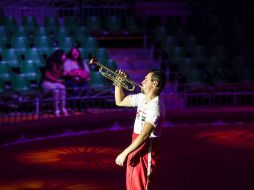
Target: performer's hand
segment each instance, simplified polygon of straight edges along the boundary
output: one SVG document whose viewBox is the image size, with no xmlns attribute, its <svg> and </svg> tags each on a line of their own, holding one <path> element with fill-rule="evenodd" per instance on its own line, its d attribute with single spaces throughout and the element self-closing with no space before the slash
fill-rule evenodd
<svg viewBox="0 0 254 190">
<path fill-rule="evenodd" d="M 127 156 L 123 151 L 122 153 L 118 155 L 115 161 L 116 164 L 120 166 L 123 166 L 125 161 L 127 157 Z"/>
<path fill-rule="evenodd" d="M 127 78 L 127 74 L 121 70 L 117 70 L 116 73 L 119 75 L 117 76 L 116 77 L 113 84 L 114 86 L 121 87 L 121 84 L 123 80 L 123 76 L 125 78 Z"/>
<path fill-rule="evenodd" d="M 126 78 L 127 78 L 127 73 L 123 71 L 120 69 L 121 70 L 116 70 L 117 73 L 122 76 Z"/>
</svg>

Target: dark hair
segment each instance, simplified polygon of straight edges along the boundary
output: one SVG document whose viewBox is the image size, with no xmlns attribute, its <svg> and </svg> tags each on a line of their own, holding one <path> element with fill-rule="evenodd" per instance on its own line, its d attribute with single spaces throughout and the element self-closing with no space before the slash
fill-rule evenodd
<svg viewBox="0 0 254 190">
<path fill-rule="evenodd" d="M 56 64 L 58 68 L 61 67 L 62 63 L 63 64 L 62 56 L 65 54 L 64 50 L 60 49 L 55 50 L 48 58 L 47 61 L 47 65 L 50 69 L 52 65 L 52 64 Z"/>
<path fill-rule="evenodd" d="M 152 73 L 151 79 L 152 83 L 153 81 L 157 81 L 158 82 L 158 86 L 157 87 L 159 88 L 158 93 L 159 95 L 164 88 L 166 84 L 166 80 L 167 80 L 166 76 L 164 72 L 158 69 L 153 69 L 148 72 L 151 73 Z"/>
<path fill-rule="evenodd" d="M 80 50 L 76 47 L 72 47 L 74 48 L 71 48 L 68 54 L 68 57 L 73 60 L 72 52 L 75 48 L 78 52 L 79 54 L 78 61 L 77 59 L 78 63 L 78 65 L 83 71 L 84 69 L 84 68 L 82 56 Z"/>
</svg>

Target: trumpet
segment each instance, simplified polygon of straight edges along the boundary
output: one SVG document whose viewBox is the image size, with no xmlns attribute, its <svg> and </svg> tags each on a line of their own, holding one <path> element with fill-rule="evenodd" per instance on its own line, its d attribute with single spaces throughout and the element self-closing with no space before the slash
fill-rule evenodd
<svg viewBox="0 0 254 190">
<path fill-rule="evenodd" d="M 140 85 L 133 81 L 127 78 L 126 76 L 119 74 L 116 72 L 103 65 L 98 61 L 93 58 L 92 58 L 89 63 L 90 64 L 94 64 L 98 66 L 99 67 L 99 71 L 101 74 L 103 76 L 107 78 L 112 81 L 115 86 L 120 86 L 124 88 L 129 91 L 134 91 L 136 86 L 142 87 Z"/>
</svg>

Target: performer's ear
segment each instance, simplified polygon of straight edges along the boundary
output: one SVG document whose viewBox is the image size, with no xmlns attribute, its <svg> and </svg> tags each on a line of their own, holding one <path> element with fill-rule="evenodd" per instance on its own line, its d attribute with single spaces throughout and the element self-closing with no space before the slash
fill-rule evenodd
<svg viewBox="0 0 254 190">
<path fill-rule="evenodd" d="M 158 81 L 154 81 L 153 84 L 156 86 L 154 87 L 158 87 Z"/>
</svg>

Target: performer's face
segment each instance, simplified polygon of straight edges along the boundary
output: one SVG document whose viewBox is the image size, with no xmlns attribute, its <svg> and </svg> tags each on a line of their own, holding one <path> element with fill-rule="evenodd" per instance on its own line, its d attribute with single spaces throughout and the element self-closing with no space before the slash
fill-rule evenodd
<svg viewBox="0 0 254 190">
<path fill-rule="evenodd" d="M 145 78 L 142 82 L 141 84 L 142 84 L 141 92 L 145 94 L 149 92 L 152 88 L 153 86 L 153 82 L 151 81 L 151 77 L 153 73 L 148 73 Z"/>
</svg>

